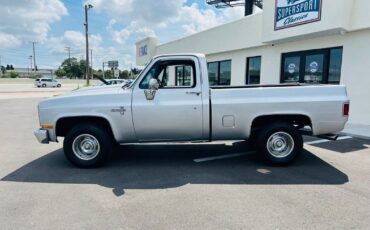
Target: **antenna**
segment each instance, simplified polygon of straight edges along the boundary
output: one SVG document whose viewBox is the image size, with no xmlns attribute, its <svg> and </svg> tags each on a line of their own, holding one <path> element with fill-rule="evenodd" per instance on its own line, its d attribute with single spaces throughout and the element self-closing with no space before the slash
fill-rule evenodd
<svg viewBox="0 0 370 230">
<path fill-rule="evenodd" d="M 254 5 L 262 9 L 263 9 L 263 0 L 206 0 L 206 3 L 210 5 L 214 5 L 217 8 L 235 7 L 238 6 L 245 6 L 245 16 L 251 15 L 253 12 L 253 5 Z"/>
</svg>

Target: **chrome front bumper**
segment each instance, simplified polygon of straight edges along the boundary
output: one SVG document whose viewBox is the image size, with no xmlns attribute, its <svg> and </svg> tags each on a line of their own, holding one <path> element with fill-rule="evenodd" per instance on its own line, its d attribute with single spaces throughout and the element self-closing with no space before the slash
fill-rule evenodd
<svg viewBox="0 0 370 230">
<path fill-rule="evenodd" d="M 34 131 L 34 134 L 39 142 L 43 144 L 48 144 L 49 142 L 49 140 L 48 131 L 43 129 L 41 129 Z"/>
</svg>

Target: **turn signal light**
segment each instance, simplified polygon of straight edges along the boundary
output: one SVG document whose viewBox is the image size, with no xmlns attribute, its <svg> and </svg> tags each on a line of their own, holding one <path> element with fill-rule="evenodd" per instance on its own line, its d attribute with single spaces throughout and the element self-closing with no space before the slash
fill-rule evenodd
<svg viewBox="0 0 370 230">
<path fill-rule="evenodd" d="M 42 127 L 40 128 L 47 129 L 53 129 L 53 125 L 49 124 L 45 124 L 40 126 Z"/>
<path fill-rule="evenodd" d="M 343 105 L 343 116 L 349 116 L 349 113 L 350 105 L 351 104 L 347 103 Z"/>
</svg>

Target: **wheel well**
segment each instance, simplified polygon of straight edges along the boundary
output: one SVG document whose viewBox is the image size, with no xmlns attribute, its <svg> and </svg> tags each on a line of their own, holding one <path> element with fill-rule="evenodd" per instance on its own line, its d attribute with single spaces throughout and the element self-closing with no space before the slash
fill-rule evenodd
<svg viewBox="0 0 370 230">
<path fill-rule="evenodd" d="M 254 119 L 252 123 L 251 130 L 255 131 L 267 125 L 268 124 L 280 122 L 288 123 L 293 125 L 299 128 L 299 129 L 309 125 L 312 130 L 312 125 L 311 121 L 309 117 L 305 115 L 267 115 L 265 116 L 261 116 Z"/>
<path fill-rule="evenodd" d="M 81 116 L 77 117 L 68 117 L 59 119 L 56 124 L 56 136 L 60 136 L 64 137 L 68 132 L 68 131 L 76 125 L 85 123 L 98 125 L 104 128 L 108 131 L 113 135 L 113 133 L 110 124 L 107 119 L 100 117 L 84 116 Z"/>
</svg>

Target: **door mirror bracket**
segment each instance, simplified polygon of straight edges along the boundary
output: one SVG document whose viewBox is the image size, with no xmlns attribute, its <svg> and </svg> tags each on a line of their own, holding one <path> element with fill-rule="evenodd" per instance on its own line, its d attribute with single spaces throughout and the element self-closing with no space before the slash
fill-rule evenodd
<svg viewBox="0 0 370 230">
<path fill-rule="evenodd" d="M 153 100 L 155 96 L 156 92 L 159 88 L 159 83 L 157 79 L 151 79 L 149 82 L 149 89 L 145 90 L 144 89 L 145 96 L 147 100 Z"/>
</svg>

